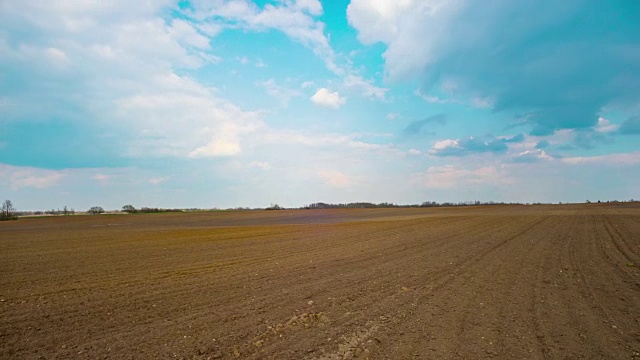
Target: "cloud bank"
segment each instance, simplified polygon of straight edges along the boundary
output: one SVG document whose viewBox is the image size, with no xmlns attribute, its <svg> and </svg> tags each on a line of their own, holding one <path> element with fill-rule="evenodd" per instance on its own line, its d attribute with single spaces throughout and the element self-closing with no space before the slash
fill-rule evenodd
<svg viewBox="0 0 640 360">
<path fill-rule="evenodd" d="M 387 48 L 384 55 L 386 76 L 392 80 L 406 80 L 417 75 L 422 93 L 430 98 L 445 101 L 433 94 L 444 93 L 453 99 L 489 99 L 493 111 L 518 115 L 524 125 L 529 126 L 531 135 L 548 135 L 560 129 L 584 129 L 596 126 L 603 107 L 632 112 L 640 99 L 640 53 L 637 46 L 640 36 L 640 29 L 632 19 L 640 18 L 640 7 L 637 2 L 629 1 L 610 3 L 571 1 L 519 1 L 495 0 L 488 3 L 475 1 L 407 0 L 397 2 L 353 0 L 347 10 L 349 22 L 358 32 L 358 38 L 363 44 L 384 43 Z"/>
</svg>

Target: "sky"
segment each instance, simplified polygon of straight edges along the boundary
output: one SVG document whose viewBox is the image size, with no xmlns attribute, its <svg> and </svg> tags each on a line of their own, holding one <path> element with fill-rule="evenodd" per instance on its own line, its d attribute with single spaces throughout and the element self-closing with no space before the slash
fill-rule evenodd
<svg viewBox="0 0 640 360">
<path fill-rule="evenodd" d="M 43 210 L 67 206 L 81 211 L 95 205 L 118 210 L 124 205 L 173 208 L 213 208 L 282 206 L 297 207 L 316 202 L 342 203 L 359 201 L 415 204 L 427 201 L 573 202 L 640 199 L 640 1 L 466 0 L 332 0 L 188 0 L 94 1 L 68 0 L 0 0 L 0 199 L 10 199 L 18 210 Z"/>
</svg>

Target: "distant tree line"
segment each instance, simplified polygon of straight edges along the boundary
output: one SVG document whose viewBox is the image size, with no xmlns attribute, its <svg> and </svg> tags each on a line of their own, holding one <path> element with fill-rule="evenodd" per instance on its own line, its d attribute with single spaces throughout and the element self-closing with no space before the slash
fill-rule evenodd
<svg viewBox="0 0 640 360">
<path fill-rule="evenodd" d="M 142 207 L 138 209 L 131 205 L 125 205 L 122 209 L 123 212 L 131 213 L 155 213 L 176 212 L 183 212 L 183 210 L 181 209 L 166 209 L 162 208 L 146 207 Z"/>
<path fill-rule="evenodd" d="M 419 207 L 439 207 L 460 206 L 475 206 L 498 205 L 522 205 L 522 203 L 510 202 L 509 203 L 505 202 L 497 202 L 491 201 L 485 202 L 476 200 L 476 201 L 451 202 L 446 202 L 440 203 L 433 201 L 426 201 L 420 204 Z M 536 204 L 542 204 L 541 202 Z"/>
<path fill-rule="evenodd" d="M 433 201 L 426 201 L 420 204 L 401 205 L 385 202 L 381 203 L 359 202 L 349 203 L 333 204 L 320 202 L 304 206 L 302 209 L 330 209 L 353 208 L 408 208 L 431 207 L 460 206 L 468 206 L 491 205 L 520 204 L 518 203 L 510 203 L 489 201 L 489 202 L 476 201 L 454 202 L 445 202 L 441 203 Z"/>
<path fill-rule="evenodd" d="M 550 202 L 539 202 L 529 203 L 509 202 L 477 201 L 446 202 L 426 201 L 419 204 L 400 205 L 386 202 L 379 203 L 363 202 L 341 203 L 337 204 L 318 202 L 303 206 L 297 209 L 361 209 L 384 208 L 420 208 L 441 207 L 464 206 L 512 205 L 550 205 Z M 70 215 L 77 214 L 75 210 L 66 206 L 62 209 L 54 209 L 43 211 L 17 211 L 10 200 L 5 200 L 0 207 L 0 221 L 7 220 L 16 220 L 18 216 L 35 215 Z M 180 212 L 215 211 L 221 211 L 217 208 L 207 209 L 193 208 L 183 209 L 175 208 L 171 209 L 148 207 L 142 207 L 138 209 L 131 205 L 126 205 L 122 207 L 122 212 L 131 213 L 157 213 Z M 287 208 L 272 203 L 269 207 L 263 208 L 236 207 L 226 209 L 227 211 L 232 210 L 239 211 L 274 210 L 284 210 Z M 92 215 L 105 214 L 105 209 L 99 206 L 93 206 L 85 212 Z M 633 203 L 639 201 L 635 199 L 625 200 L 627 201 L 611 200 L 603 201 L 597 200 L 597 203 Z M 586 200 L 587 205 L 593 202 L 589 200 Z M 557 204 L 563 204 L 561 201 Z"/>
<path fill-rule="evenodd" d="M 275 204 L 271 204 L 271 206 L 264 209 L 267 210 L 285 210 L 285 208 L 280 206 L 281 205 Z"/>
<path fill-rule="evenodd" d="M 57 211 L 56 209 L 47 210 L 43 212 L 34 212 L 34 215 L 40 215 L 44 214 L 49 215 L 71 215 L 75 214 L 75 210 L 73 208 L 69 209 L 66 205 L 61 211 L 58 207 Z"/>
<path fill-rule="evenodd" d="M 315 203 L 301 207 L 300 209 L 331 209 L 354 208 L 417 208 L 440 207 L 465 206 L 480 206 L 503 205 L 551 205 L 551 202 L 535 202 L 531 203 L 511 202 L 477 201 L 446 202 L 426 201 L 419 204 L 399 205 L 385 202 L 381 203 L 359 202 L 334 204 L 321 202 Z M 639 200 L 631 199 L 627 201 L 610 200 L 605 203 L 608 203 L 636 202 Z M 591 201 L 587 200 L 587 204 L 591 203 Z M 597 203 L 605 202 L 598 200 Z M 562 202 L 557 203 L 562 205 Z"/>
<path fill-rule="evenodd" d="M 334 204 L 319 202 L 320 203 L 315 203 L 302 207 L 304 209 L 329 209 L 352 208 L 382 208 L 401 207 L 405 206 L 396 205 L 391 203 L 381 203 L 377 204 L 366 202 L 344 203 L 338 204 Z"/>
</svg>

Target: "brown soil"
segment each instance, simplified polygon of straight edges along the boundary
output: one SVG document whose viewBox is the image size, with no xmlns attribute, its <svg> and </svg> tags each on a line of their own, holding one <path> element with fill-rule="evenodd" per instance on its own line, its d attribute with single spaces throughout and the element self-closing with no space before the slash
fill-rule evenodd
<svg viewBox="0 0 640 360">
<path fill-rule="evenodd" d="M 268 211 L 29 218 L 0 224 L 0 359 L 57 358 L 313 359 L 564 358 L 640 358 L 640 208 L 630 203 L 550 206 L 507 206 L 431 209 Z"/>
</svg>

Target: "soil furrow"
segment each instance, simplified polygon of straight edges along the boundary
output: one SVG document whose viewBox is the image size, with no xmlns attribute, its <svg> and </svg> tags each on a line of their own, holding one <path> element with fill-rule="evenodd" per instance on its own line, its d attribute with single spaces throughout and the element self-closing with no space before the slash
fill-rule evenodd
<svg viewBox="0 0 640 360">
<path fill-rule="evenodd" d="M 427 209 L 355 209 L 258 212 L 248 211 L 150 215 L 82 216 L 25 219 L 0 225 L 0 334 L 0 359 L 182 358 L 187 359 L 414 359 L 501 358 L 545 359 L 568 358 L 640 358 L 640 226 L 640 208 L 632 204 L 604 204 L 520 206 L 491 206 Z"/>
</svg>

